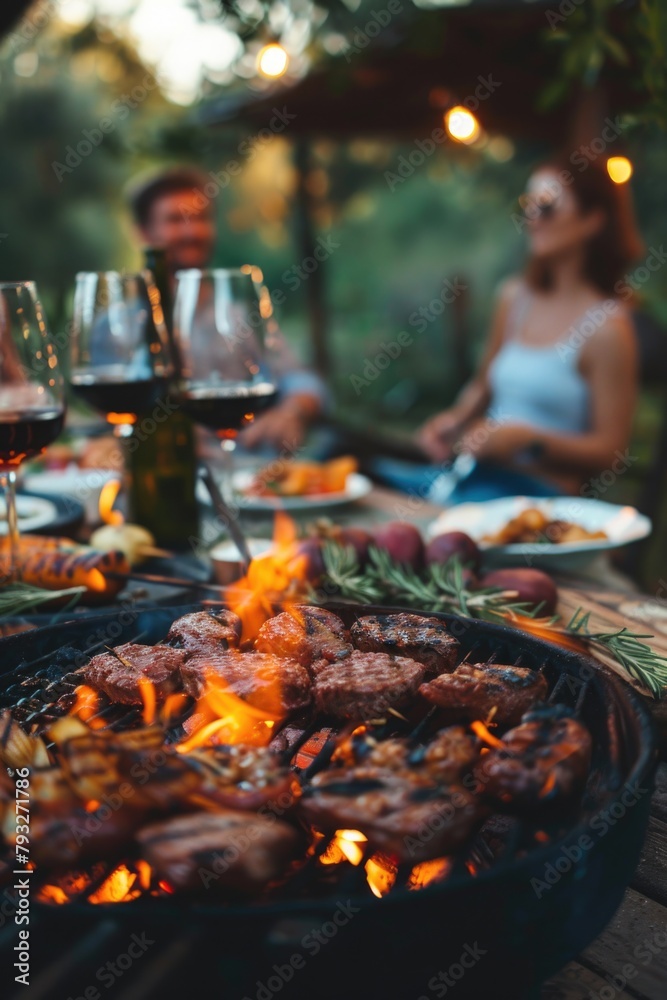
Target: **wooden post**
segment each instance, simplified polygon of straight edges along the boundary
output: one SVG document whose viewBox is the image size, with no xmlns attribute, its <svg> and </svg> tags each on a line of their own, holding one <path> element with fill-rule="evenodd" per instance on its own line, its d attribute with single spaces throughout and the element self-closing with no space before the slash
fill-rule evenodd
<svg viewBox="0 0 667 1000">
<path fill-rule="evenodd" d="M 319 375 L 327 381 L 331 375 L 331 365 L 328 344 L 328 321 L 325 297 L 325 285 L 324 262 L 318 262 L 317 267 L 309 274 L 303 285 L 309 324 L 314 366 Z M 306 139 L 297 139 L 295 147 L 295 164 L 298 176 L 296 198 L 296 243 L 301 262 L 312 257 L 317 245 L 312 216 L 312 196 L 308 189 L 307 180 L 310 167 L 310 150 Z"/>
</svg>

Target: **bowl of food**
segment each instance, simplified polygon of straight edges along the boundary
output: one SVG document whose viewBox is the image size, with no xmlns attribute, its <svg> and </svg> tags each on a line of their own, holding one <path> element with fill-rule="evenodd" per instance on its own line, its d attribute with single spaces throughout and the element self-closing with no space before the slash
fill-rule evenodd
<svg viewBox="0 0 667 1000">
<path fill-rule="evenodd" d="M 652 532 L 651 520 L 631 506 L 621 506 L 594 499 L 568 496 L 548 498 L 535 498 L 516 496 L 479 503 L 462 504 L 448 509 L 430 525 L 427 536 L 432 537 L 448 531 L 464 531 L 476 541 L 483 553 L 484 562 L 490 566 L 528 565 L 561 570 L 573 570 L 588 564 L 599 554 L 644 538 Z"/>
</svg>

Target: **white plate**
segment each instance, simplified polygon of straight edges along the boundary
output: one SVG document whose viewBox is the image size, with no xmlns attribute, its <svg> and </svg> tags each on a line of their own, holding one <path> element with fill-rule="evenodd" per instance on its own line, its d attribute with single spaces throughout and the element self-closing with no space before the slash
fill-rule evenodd
<svg viewBox="0 0 667 1000">
<path fill-rule="evenodd" d="M 102 469 L 81 469 L 74 464 L 62 470 L 51 470 L 27 475 L 22 480 L 22 485 L 27 490 L 60 497 L 67 496 L 75 499 L 84 506 L 86 519 L 92 525 L 98 521 L 99 499 L 102 488 L 108 481 L 121 478 L 121 474 L 112 470 Z"/>
<path fill-rule="evenodd" d="M 593 499 L 566 496 L 549 498 L 511 497 L 479 503 L 469 503 L 451 507 L 438 517 L 427 529 L 428 539 L 448 531 L 464 531 L 475 540 L 483 551 L 485 563 L 489 565 L 528 565 L 565 570 L 580 567 L 591 561 L 601 552 L 608 551 L 648 536 L 652 529 L 651 520 L 632 507 L 617 505 Z M 560 519 L 578 524 L 589 531 L 603 530 L 607 535 L 607 539 L 587 540 L 563 544 L 539 543 L 518 543 L 506 545 L 494 545 L 482 541 L 482 536 L 496 533 L 510 520 L 529 507 L 541 509 L 550 519 Z"/>
<path fill-rule="evenodd" d="M 360 499 L 366 496 L 372 488 L 372 482 L 365 476 L 358 473 L 349 474 L 346 481 L 346 490 L 340 492 L 311 495 L 283 497 L 265 497 L 247 496 L 243 491 L 250 486 L 255 474 L 249 470 L 238 470 L 233 477 L 233 485 L 237 495 L 236 502 L 241 509 L 253 512 L 282 510 L 289 511 L 298 511 L 310 509 L 343 505 Z M 198 499 L 210 505 L 210 498 L 204 484 L 200 481 L 197 488 Z"/>
<path fill-rule="evenodd" d="M 17 495 L 17 508 L 19 527 L 19 531 L 24 532 L 37 530 L 48 525 L 58 517 L 57 506 L 48 500 L 37 497 L 30 497 Z M 4 496 L 0 501 L 0 535 L 7 535 L 6 506 Z"/>
</svg>

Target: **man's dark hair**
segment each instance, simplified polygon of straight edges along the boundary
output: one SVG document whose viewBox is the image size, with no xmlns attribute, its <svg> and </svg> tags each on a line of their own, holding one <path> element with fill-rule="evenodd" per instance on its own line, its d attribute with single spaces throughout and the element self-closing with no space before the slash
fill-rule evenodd
<svg viewBox="0 0 667 1000">
<path fill-rule="evenodd" d="M 127 194 L 130 208 L 135 221 L 140 226 L 145 226 L 149 221 L 151 210 L 156 200 L 165 195 L 181 191 L 202 191 L 203 187 L 209 182 L 209 178 L 196 167 L 188 166 L 179 166 L 164 170 L 132 186 Z"/>
</svg>

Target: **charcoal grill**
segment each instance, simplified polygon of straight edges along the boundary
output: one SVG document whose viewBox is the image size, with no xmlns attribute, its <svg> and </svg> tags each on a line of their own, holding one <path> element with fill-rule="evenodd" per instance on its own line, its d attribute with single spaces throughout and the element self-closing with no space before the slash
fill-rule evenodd
<svg viewBox="0 0 667 1000">
<path fill-rule="evenodd" d="M 399 869 L 393 890 L 381 900 L 371 896 L 362 869 L 340 866 L 344 874 L 324 884 L 313 871 L 318 859 L 308 862 L 290 887 L 259 903 L 232 904 L 180 898 L 140 898 L 127 904 L 94 906 L 82 899 L 57 908 L 32 903 L 33 986 L 17 988 L 17 998 L 84 997 L 86 986 L 97 986 L 103 996 L 110 972 L 103 966 L 126 952 L 133 933 L 149 941 L 144 954 L 113 981 L 115 999 L 179 997 L 210 984 L 212 998 L 266 1000 L 272 997 L 390 998 L 420 1000 L 441 996 L 526 998 L 539 996 L 539 984 L 597 936 L 615 911 L 637 863 L 646 828 L 656 755 L 651 718 L 640 697 L 604 666 L 587 657 L 511 628 L 438 614 L 461 643 L 461 657 L 475 662 L 489 659 L 545 670 L 553 702 L 568 704 L 587 725 L 594 739 L 594 756 L 583 802 L 576 814 L 555 817 L 546 836 L 529 822 L 506 821 L 475 841 L 466 857 L 458 858 L 447 880 L 413 892 Z M 45 724 L 73 700 L 74 677 L 69 672 L 104 645 L 161 641 L 175 618 L 197 607 L 106 614 L 83 622 L 64 623 L 1 641 L 0 707 L 10 707 L 24 724 Z M 334 744 L 325 732 L 295 727 L 284 751 L 308 775 L 326 766 Z M 10 966 L 15 934 L 10 893 L 6 889 L 0 919 L 0 953 Z M 115 706 L 103 711 L 109 725 L 122 728 L 140 720 L 137 711 Z M 380 613 L 388 609 L 330 605 L 349 625 L 358 615 Z M 408 735 L 407 724 L 397 720 L 385 733 Z M 417 742 L 430 724 L 427 716 L 411 734 Z"/>
</svg>

